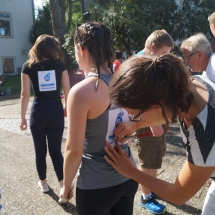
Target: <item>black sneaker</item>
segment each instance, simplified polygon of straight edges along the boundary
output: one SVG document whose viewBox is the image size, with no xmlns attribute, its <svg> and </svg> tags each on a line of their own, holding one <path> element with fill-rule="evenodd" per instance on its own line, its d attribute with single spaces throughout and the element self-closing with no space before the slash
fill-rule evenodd
<svg viewBox="0 0 215 215">
<path fill-rule="evenodd" d="M 142 208 L 146 209 L 152 213 L 155 214 L 162 214 L 166 212 L 167 211 L 166 206 L 163 205 L 156 201 L 154 197 L 150 196 L 149 199 L 145 200 L 143 199 L 142 194 L 140 200 L 138 203 Z"/>
</svg>

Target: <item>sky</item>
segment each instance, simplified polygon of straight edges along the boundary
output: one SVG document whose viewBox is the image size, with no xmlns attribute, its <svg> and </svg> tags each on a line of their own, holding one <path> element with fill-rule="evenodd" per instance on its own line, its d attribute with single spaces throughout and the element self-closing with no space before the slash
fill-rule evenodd
<svg viewBox="0 0 215 215">
<path fill-rule="evenodd" d="M 43 3 L 49 0 L 34 0 L 35 16 L 35 18 L 37 18 L 38 12 L 38 8 L 41 8 Z"/>
<path fill-rule="evenodd" d="M 34 0 L 35 9 L 36 8 L 41 7 L 43 2 L 48 0 Z"/>
</svg>

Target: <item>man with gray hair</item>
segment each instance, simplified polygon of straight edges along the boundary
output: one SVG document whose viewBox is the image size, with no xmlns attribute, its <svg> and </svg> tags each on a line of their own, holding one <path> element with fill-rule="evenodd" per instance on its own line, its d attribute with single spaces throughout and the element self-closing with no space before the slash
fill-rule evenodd
<svg viewBox="0 0 215 215">
<path fill-rule="evenodd" d="M 180 48 L 183 53 L 185 62 L 190 68 L 192 72 L 204 71 L 202 75 L 207 75 L 210 80 L 215 81 L 215 53 L 213 54 L 211 46 L 205 35 L 203 33 L 199 33 L 194 35 L 183 41 L 180 47 Z"/>
</svg>

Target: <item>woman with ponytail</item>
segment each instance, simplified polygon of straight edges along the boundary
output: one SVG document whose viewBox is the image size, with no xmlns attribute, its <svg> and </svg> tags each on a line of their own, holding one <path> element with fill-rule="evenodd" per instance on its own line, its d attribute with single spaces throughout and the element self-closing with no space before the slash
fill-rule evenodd
<svg viewBox="0 0 215 215">
<path fill-rule="evenodd" d="M 76 197 L 76 201 L 77 211 L 79 215 L 121 215 L 132 215 L 134 196 L 137 190 L 138 184 L 134 180 L 126 178 L 120 174 L 110 165 L 104 159 L 105 152 L 104 148 L 106 139 L 115 143 L 113 133 L 114 128 L 117 126 L 118 122 L 128 121 L 128 114 L 124 109 L 110 106 L 109 91 L 109 83 L 112 73 L 112 57 L 113 59 L 111 32 L 106 26 L 100 23 L 89 22 L 76 27 L 74 38 L 74 42 L 76 59 L 79 65 L 87 73 L 87 78 L 73 87 L 70 91 L 68 98 L 67 106 L 68 132 L 65 153 L 63 190 L 62 191 L 62 198 L 68 201 L 73 195 L 73 187 L 71 184 L 79 167 L 79 172 L 77 180 Z M 121 145 L 122 149 L 128 156 L 135 166 L 135 163 L 127 143 Z"/>
</svg>

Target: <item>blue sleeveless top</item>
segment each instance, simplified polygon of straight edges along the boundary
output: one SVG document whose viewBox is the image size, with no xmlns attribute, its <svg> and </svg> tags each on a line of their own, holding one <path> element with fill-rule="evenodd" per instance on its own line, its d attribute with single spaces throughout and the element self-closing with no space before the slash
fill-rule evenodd
<svg viewBox="0 0 215 215">
<path fill-rule="evenodd" d="M 87 120 L 87 123 L 85 137 L 84 150 L 81 164 L 79 170 L 77 181 L 77 187 L 81 189 L 98 189 L 110 187 L 120 184 L 128 180 L 128 179 L 117 172 L 111 165 L 107 163 L 104 157 L 106 153 L 104 149 L 106 140 L 112 141 L 113 135 L 112 130 L 110 133 L 110 128 L 115 127 L 117 123 L 128 117 L 128 113 L 122 108 L 118 108 L 111 105 L 106 111 L 96 118 L 91 120 Z M 127 144 L 122 144 L 121 147 L 130 157 L 134 165 L 137 166 L 130 151 L 130 149 Z M 99 77 L 109 85 L 111 75 L 107 74 L 101 74 Z M 87 76 L 89 77 L 97 75 L 95 74 Z"/>
</svg>

